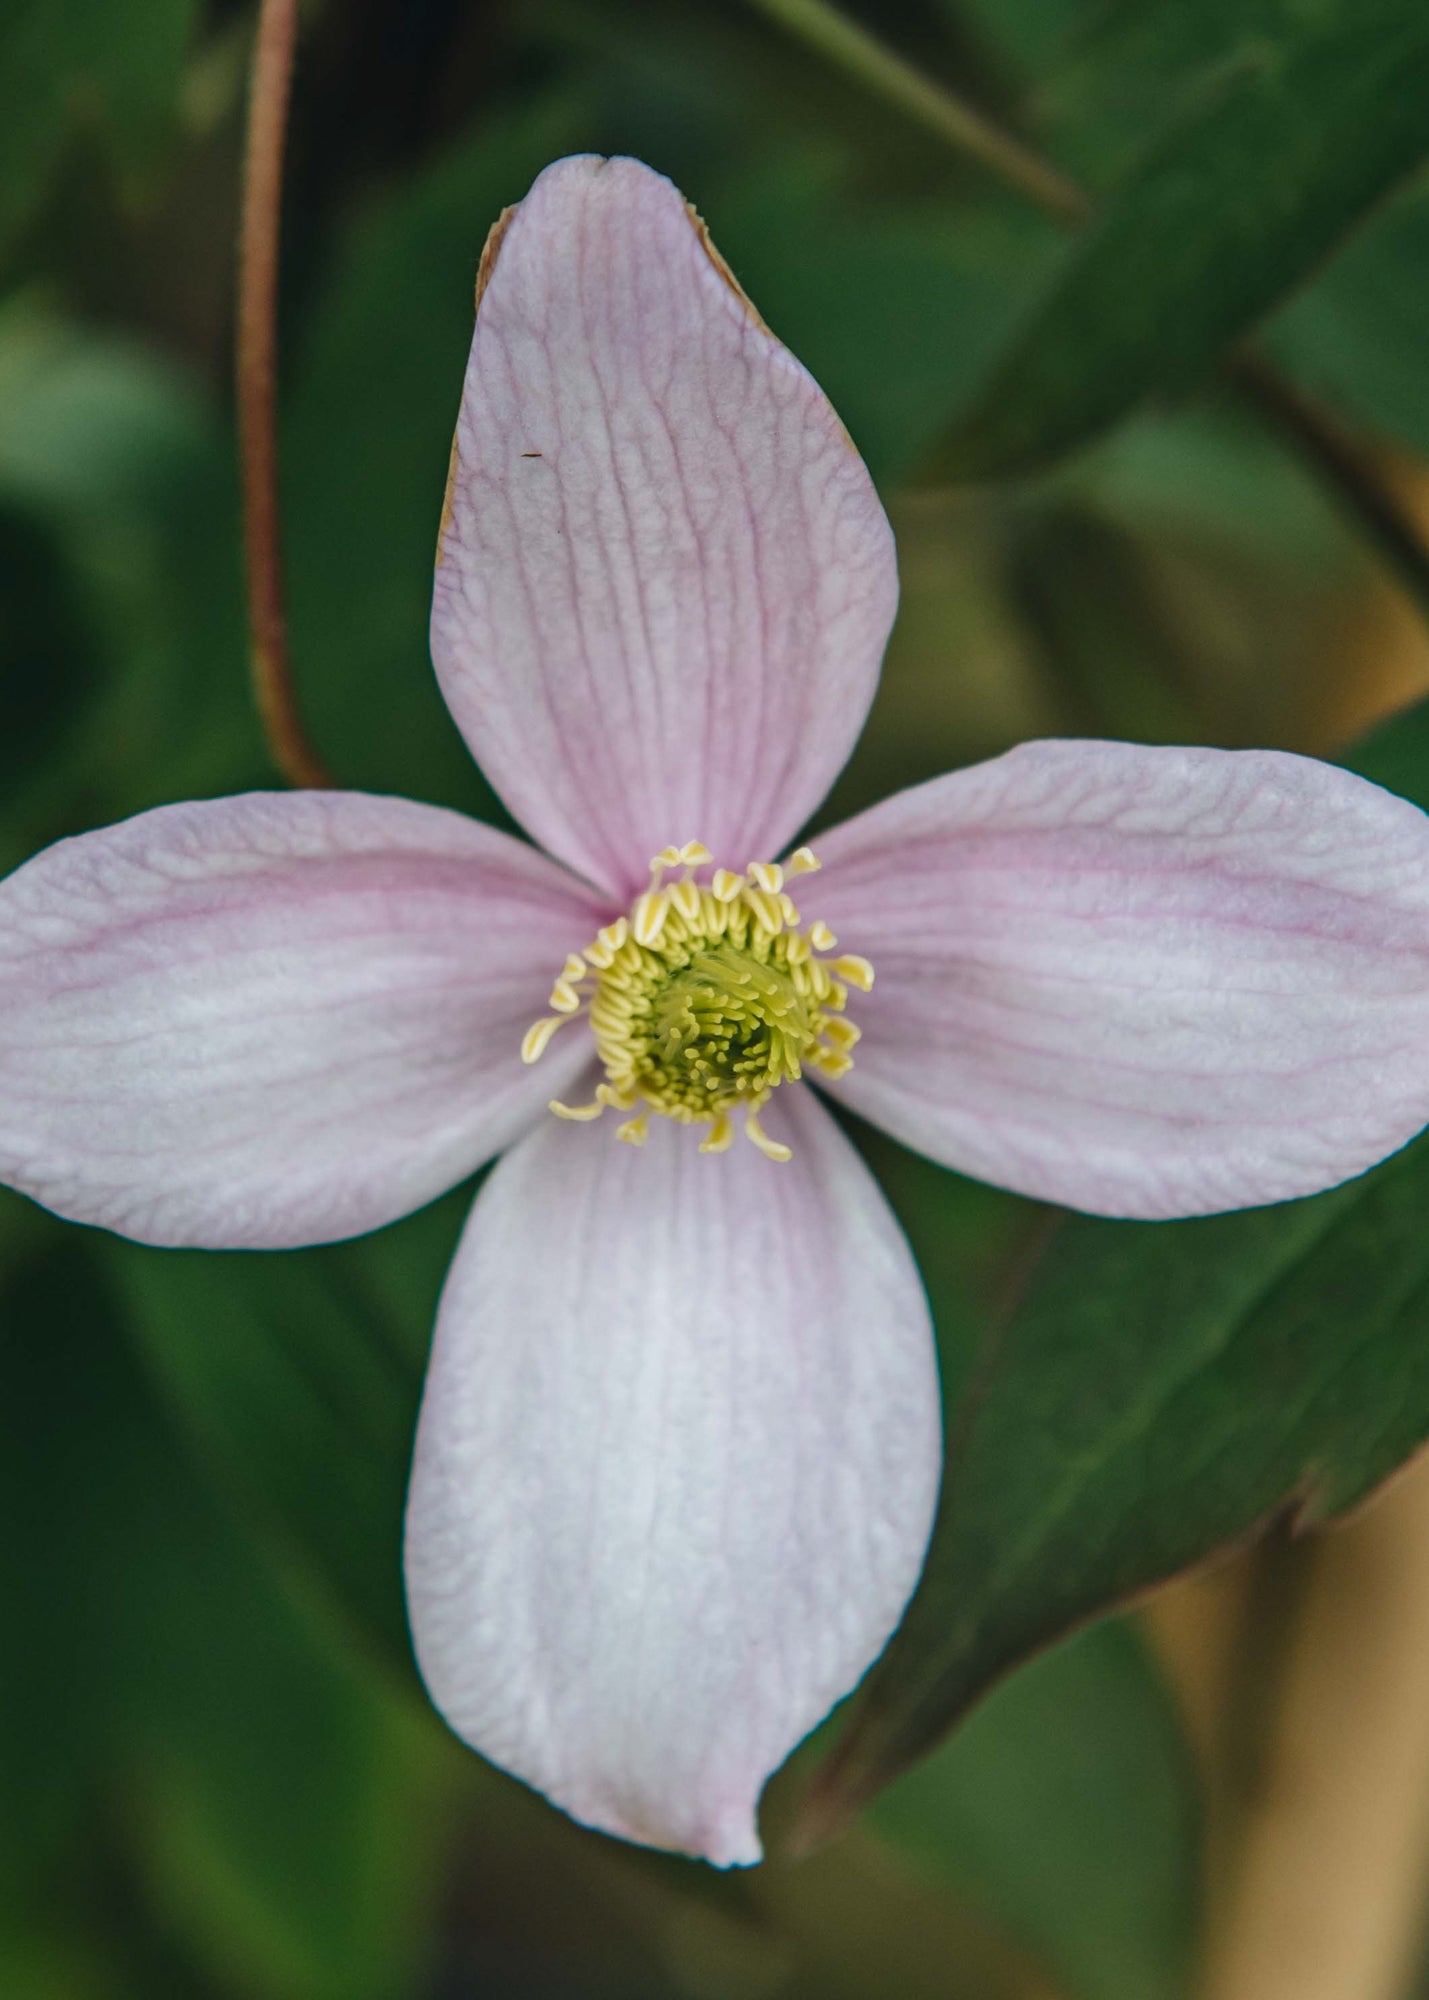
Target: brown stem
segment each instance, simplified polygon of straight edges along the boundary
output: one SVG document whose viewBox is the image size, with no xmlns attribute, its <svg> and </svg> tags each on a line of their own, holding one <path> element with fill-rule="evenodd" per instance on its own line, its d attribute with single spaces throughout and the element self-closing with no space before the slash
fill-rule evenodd
<svg viewBox="0 0 1429 2000">
<path fill-rule="evenodd" d="M 240 233 L 236 381 L 253 690 L 268 746 L 282 777 L 295 786 L 325 787 L 332 781 L 311 743 L 299 711 L 291 674 L 283 581 L 276 428 L 276 364 L 278 273 L 284 149 L 297 29 L 297 0 L 261 0 L 252 72 Z"/>
</svg>

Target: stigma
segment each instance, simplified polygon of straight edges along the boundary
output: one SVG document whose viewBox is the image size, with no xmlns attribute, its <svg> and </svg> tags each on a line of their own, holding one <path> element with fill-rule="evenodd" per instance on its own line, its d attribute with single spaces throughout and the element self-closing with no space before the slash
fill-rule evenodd
<svg viewBox="0 0 1429 2000">
<path fill-rule="evenodd" d="M 538 1061 L 559 1029 L 577 1019 L 587 1020 L 605 1075 L 590 1103 L 571 1106 L 553 1099 L 549 1109 L 560 1118 L 589 1122 L 612 1110 L 622 1114 L 615 1136 L 635 1146 L 645 1143 L 652 1114 L 703 1130 L 700 1152 L 721 1153 L 733 1143 L 739 1118 L 746 1138 L 773 1161 L 787 1161 L 791 1151 L 764 1131 L 758 1114 L 778 1087 L 814 1071 L 834 1079 L 851 1069 L 859 1031 L 846 1016 L 849 989 L 870 990 L 874 969 L 864 957 L 839 953 L 838 940 L 821 920 L 806 924 L 785 886 L 786 878 L 816 872 L 820 864 L 808 847 L 800 847 L 786 864 L 752 862 L 742 875 L 711 866 L 713 858 L 702 842 L 667 847 L 652 859 L 650 887 L 590 943 L 569 955 L 550 992 L 550 1010 L 525 1033 L 521 1053 L 527 1065 Z"/>
</svg>

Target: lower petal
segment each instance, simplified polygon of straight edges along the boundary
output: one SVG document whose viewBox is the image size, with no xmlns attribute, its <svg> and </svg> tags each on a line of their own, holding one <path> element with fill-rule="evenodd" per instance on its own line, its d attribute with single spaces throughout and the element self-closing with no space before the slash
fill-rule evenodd
<svg viewBox="0 0 1429 2000">
<path fill-rule="evenodd" d="M 543 1124 L 500 1163 L 481 1193 L 446 1286 L 423 1407 L 407 1519 L 407 1589 L 417 1655 L 431 1695 L 459 1736 L 588 1824 L 630 1839 L 728 1864 L 757 1861 L 756 1803 L 767 1775 L 857 1680 L 886 1642 L 919 1575 L 935 1503 L 940 1451 L 937 1373 L 925 1296 L 905 1241 L 870 1173 L 815 1098 L 789 1085 L 775 1103 L 794 1160 L 776 1165 L 748 1146 L 702 1157 L 690 1131 L 657 1117 L 643 1150 L 617 1144 L 606 1125 Z"/>
<path fill-rule="evenodd" d="M 162 809 L 52 847 L 0 884 L 0 1179 L 64 1215 L 153 1243 L 274 1248 L 333 1239 L 378 1227 L 445 1190 L 527 1127 L 590 1057 L 588 1036 L 560 1037 L 539 1076 L 521 1064 L 520 1043 L 568 949 L 604 915 L 595 895 L 533 849 L 456 814 L 399 800 L 335 793 L 260 794 Z"/>
<path fill-rule="evenodd" d="M 1429 820 L 1418 809 L 1335 766 L 1284 754 L 1047 741 L 908 791 L 819 839 L 818 908 L 847 948 L 874 961 L 878 983 L 856 1002 L 862 1037 L 851 1074 L 834 1088 L 844 1101 L 932 1159 L 1005 1186 L 1091 1212 L 1144 1219 L 1209 1213 L 1311 1194 L 1357 1174 L 1402 1145 L 1429 1120 Z"/>
</svg>

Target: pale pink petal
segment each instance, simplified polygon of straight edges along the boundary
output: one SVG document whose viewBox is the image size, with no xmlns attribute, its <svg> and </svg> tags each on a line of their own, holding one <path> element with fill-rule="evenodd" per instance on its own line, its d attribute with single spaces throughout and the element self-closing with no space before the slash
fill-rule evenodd
<svg viewBox="0 0 1429 2000">
<path fill-rule="evenodd" d="M 868 1171 L 816 1099 L 787 1085 L 767 1120 L 796 1150 L 778 1166 L 741 1141 L 724 1156 L 700 1156 L 693 1133 L 657 1116 L 643 1152 L 617 1143 L 608 1125 L 543 1125 L 499 1163 L 480 1195 L 445 1288 L 422 1412 L 407 1520 L 407 1595 L 418 1660 L 433 1698 L 459 1736 L 588 1824 L 650 1845 L 686 1851 L 723 1865 L 757 1861 L 756 1803 L 766 1777 L 862 1674 L 887 1640 L 920 1571 L 936 1497 L 940 1443 L 936 1369 L 926 1300 L 906 1243 Z"/>
<path fill-rule="evenodd" d="M 1050 741 L 898 795 L 816 843 L 826 867 L 799 900 L 877 968 L 873 993 L 853 996 L 851 1012 L 865 1032 L 839 1097 L 907 1143 L 946 1164 L 1017 1190 L 1095 1213 L 1150 1218 L 1209 1213 L 1309 1194 L 1355 1175 L 1403 1144 L 1429 1120 L 1429 822 L 1418 809 L 1341 769 L 1292 755 Z"/>
<path fill-rule="evenodd" d="M 528 1127 L 589 1057 L 588 1037 L 558 1038 L 537 1071 L 520 1063 L 521 1035 L 544 1007 L 553 974 L 603 917 L 594 895 L 532 849 L 461 816 L 395 799 L 299 792 L 168 807 L 50 848 L 0 885 L 0 1178 L 64 1215 L 158 1244 L 274 1247 L 333 1239 L 377 1227 L 436 1195 Z"/>
<path fill-rule="evenodd" d="M 891 532 L 865 469 L 817 384 L 767 330 L 732 281 L 675 187 L 636 160 L 567 158 L 546 170 L 488 250 L 438 555 L 431 633 L 433 656 L 445 695 L 475 757 L 513 812 L 548 850 L 622 897 L 645 884 L 648 859 L 667 843 L 701 839 L 729 866 L 771 857 L 814 809 L 849 753 L 870 704 L 898 593 Z"/>
</svg>

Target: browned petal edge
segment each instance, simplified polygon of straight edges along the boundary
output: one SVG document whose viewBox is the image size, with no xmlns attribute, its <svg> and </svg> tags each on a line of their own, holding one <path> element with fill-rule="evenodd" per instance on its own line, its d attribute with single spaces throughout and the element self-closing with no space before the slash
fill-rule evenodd
<svg viewBox="0 0 1429 2000">
<path fill-rule="evenodd" d="M 750 299 L 713 241 L 706 223 L 691 203 L 686 201 L 685 206 L 688 217 L 700 243 L 717 273 L 737 299 L 752 325 L 777 344 L 777 338 Z M 858 456 L 857 447 L 842 420 L 831 410 L 847 448 Z"/>
<path fill-rule="evenodd" d="M 686 201 L 685 207 L 688 218 L 706 254 L 717 273 L 737 299 L 747 316 L 756 328 L 772 339 L 776 338 L 734 275 L 729 265 L 714 243 L 704 219 L 690 202 Z"/>
<path fill-rule="evenodd" d="M 479 312 L 482 299 L 493 272 L 502 241 L 519 205 L 513 204 L 503 209 L 488 234 L 479 262 L 475 285 L 474 310 Z M 454 432 L 438 530 L 435 565 L 439 569 L 444 559 L 444 542 L 452 518 L 454 488 L 458 470 L 458 435 Z"/>
</svg>

